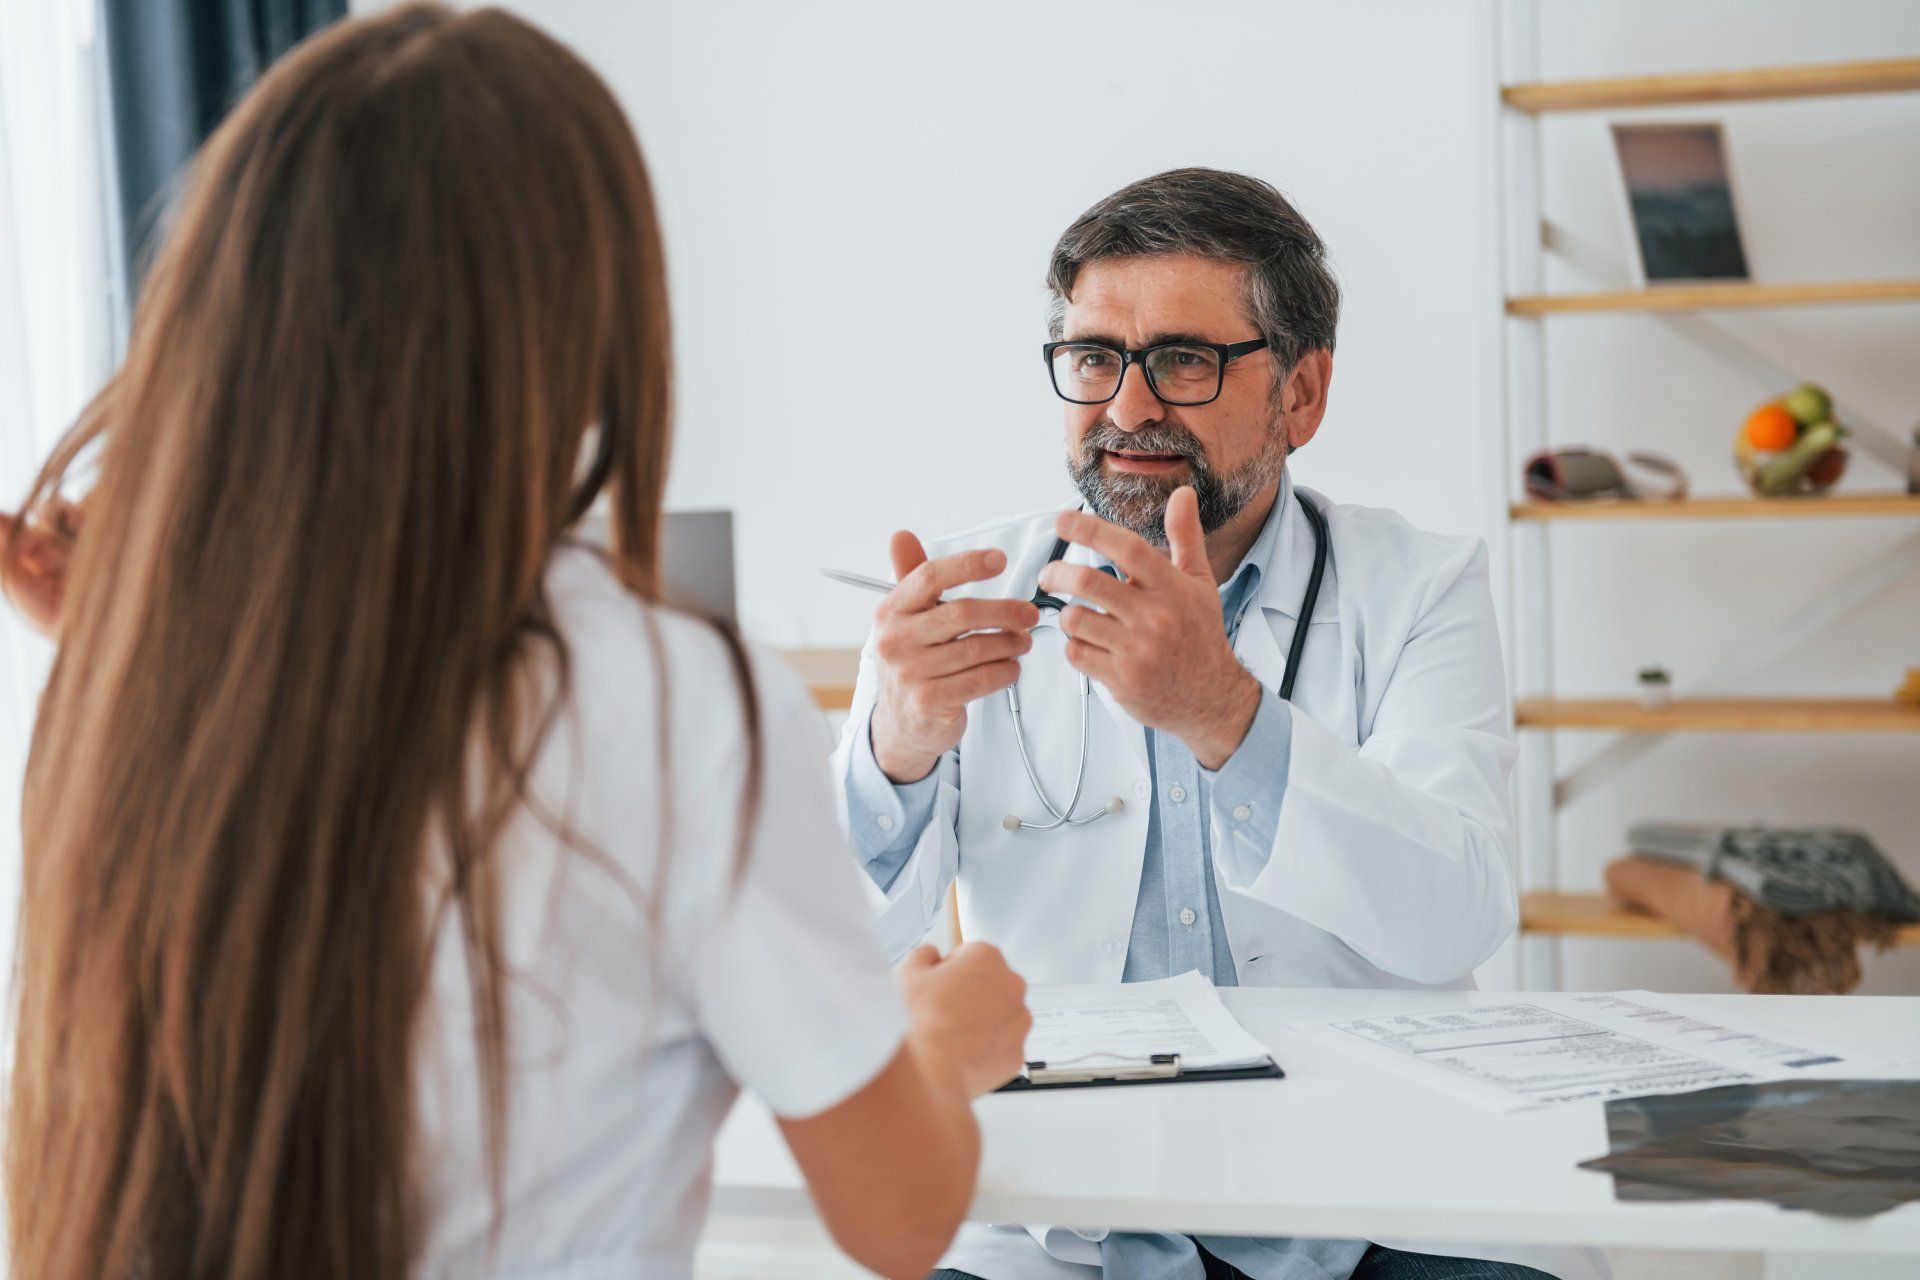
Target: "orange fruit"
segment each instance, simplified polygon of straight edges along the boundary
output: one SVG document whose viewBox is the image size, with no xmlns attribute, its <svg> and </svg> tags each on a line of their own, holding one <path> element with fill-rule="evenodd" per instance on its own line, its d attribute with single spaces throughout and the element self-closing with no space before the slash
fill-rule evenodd
<svg viewBox="0 0 1920 1280">
<path fill-rule="evenodd" d="M 1748 441 L 1755 449 L 1764 452 L 1776 452 L 1791 447 L 1798 436 L 1798 423 L 1791 413 L 1778 403 L 1770 403 L 1755 410 L 1746 421 L 1745 428 Z"/>
</svg>

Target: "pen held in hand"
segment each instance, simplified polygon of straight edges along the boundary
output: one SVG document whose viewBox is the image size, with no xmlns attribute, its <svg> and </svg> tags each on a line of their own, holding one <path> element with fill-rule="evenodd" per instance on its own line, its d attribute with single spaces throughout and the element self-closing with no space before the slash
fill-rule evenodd
<svg viewBox="0 0 1920 1280">
<path fill-rule="evenodd" d="M 840 583 L 884 595 L 892 592 L 898 584 L 890 581 L 839 569 L 822 568 L 818 571 L 825 577 Z M 1043 593 L 1034 598 L 1034 604 L 1057 609 L 1064 608 L 1065 603 Z M 962 634 L 972 635 L 973 631 Z"/>
<path fill-rule="evenodd" d="M 828 578 L 843 584 L 883 594 L 892 593 L 896 584 L 889 581 L 847 571 L 829 568 L 823 568 L 819 571 Z"/>
</svg>

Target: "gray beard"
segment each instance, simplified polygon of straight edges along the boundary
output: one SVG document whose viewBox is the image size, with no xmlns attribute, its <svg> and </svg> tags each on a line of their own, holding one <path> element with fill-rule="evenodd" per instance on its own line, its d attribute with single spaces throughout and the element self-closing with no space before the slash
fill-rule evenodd
<svg viewBox="0 0 1920 1280">
<path fill-rule="evenodd" d="M 1135 533 L 1153 545 L 1165 547 L 1165 505 L 1175 489 L 1186 483 L 1195 489 L 1203 532 L 1211 534 L 1225 525 L 1278 480 L 1291 450 L 1277 414 L 1267 449 L 1234 472 L 1223 475 L 1214 470 L 1197 438 L 1179 428 L 1156 426 L 1125 433 L 1103 420 L 1090 429 L 1080 443 L 1079 452 L 1068 457 L 1068 470 L 1090 512 Z M 1111 448 L 1182 456 L 1187 461 L 1191 475 L 1185 479 L 1107 472 L 1102 468 L 1103 453 Z"/>
</svg>

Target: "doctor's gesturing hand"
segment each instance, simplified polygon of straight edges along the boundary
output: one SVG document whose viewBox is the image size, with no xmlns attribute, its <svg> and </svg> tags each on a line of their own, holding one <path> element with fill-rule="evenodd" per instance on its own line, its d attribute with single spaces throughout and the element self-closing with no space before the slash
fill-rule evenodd
<svg viewBox="0 0 1920 1280">
<path fill-rule="evenodd" d="M 889 547 L 897 585 L 876 610 L 872 646 L 882 676 L 879 694 L 870 725 L 875 762 L 892 782 L 903 784 L 923 779 L 946 751 L 960 742 L 966 726 L 966 707 L 971 701 L 1011 686 L 1019 677 L 1018 659 L 1033 646 L 1027 630 L 1038 622 L 1039 610 L 1028 600 L 977 598 L 942 602 L 942 592 L 966 583 L 993 579 L 1005 569 L 1006 554 L 994 548 L 928 560 L 921 543 L 911 532 L 895 532 Z"/>
<path fill-rule="evenodd" d="M 1218 770 L 1237 750 L 1254 719 L 1264 690 L 1237 658 L 1228 641 L 1194 489 L 1183 485 L 1168 498 L 1165 519 L 1168 547 L 1164 553 L 1133 532 L 1083 511 L 1063 513 L 1055 526 L 1060 537 L 1101 554 L 1125 575 L 1124 582 L 1093 567 L 1057 561 L 1046 566 L 1038 578 L 1042 590 L 1088 602 L 1069 606 L 1061 615 L 1068 663 L 1102 685 L 1141 724 L 1176 734 L 1205 769 Z"/>
</svg>

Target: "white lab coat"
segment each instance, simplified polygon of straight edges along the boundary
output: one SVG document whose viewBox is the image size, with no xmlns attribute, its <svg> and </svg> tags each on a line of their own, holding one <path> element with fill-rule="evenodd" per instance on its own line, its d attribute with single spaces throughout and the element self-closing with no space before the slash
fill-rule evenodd
<svg viewBox="0 0 1920 1280">
<path fill-rule="evenodd" d="M 1293 695 L 1288 777 L 1273 848 L 1250 860 L 1215 814 L 1211 834 L 1221 911 L 1240 985 L 1464 989 L 1517 924 L 1509 777 L 1516 754 L 1483 542 L 1422 532 L 1391 511 L 1333 504 L 1309 491 L 1329 525 L 1328 563 Z M 995 943 L 1031 984 L 1120 981 L 1143 863 L 1150 779 L 1144 732 L 1105 688 L 1097 685 L 1082 815 L 1118 796 L 1125 809 L 1094 824 L 1042 833 L 1006 831 L 1005 816 L 1047 819 L 1021 766 L 1004 695 L 974 703 L 961 744 L 939 762 L 936 812 L 905 866 L 876 904 L 884 944 L 898 957 L 931 931 L 955 877 L 963 935 Z M 1236 654 L 1266 688 L 1278 690 L 1313 559 L 1313 533 L 1287 481 L 1280 494 L 1285 522 L 1274 560 L 1237 632 Z M 1063 658 L 1060 632 L 1045 629 L 1022 665 L 1022 717 L 1035 765 L 1054 798 L 1064 803 L 1079 747 L 1078 676 Z M 995 523 L 931 543 L 929 556 L 995 546 L 1008 556 L 1003 575 L 952 594 L 1027 598 L 1055 542 L 1053 511 Z M 987 1277 L 1087 1276 L 1018 1234 L 969 1228 L 945 1263 Z M 1573 1280 L 1606 1274 L 1604 1262 L 1581 1251 L 1485 1248 L 1473 1256 L 1513 1259 Z M 851 747 L 866 733 L 879 682 L 869 645 L 835 765 L 842 805 Z M 1092 553 L 1074 546 L 1065 559 L 1092 564 Z"/>
</svg>

